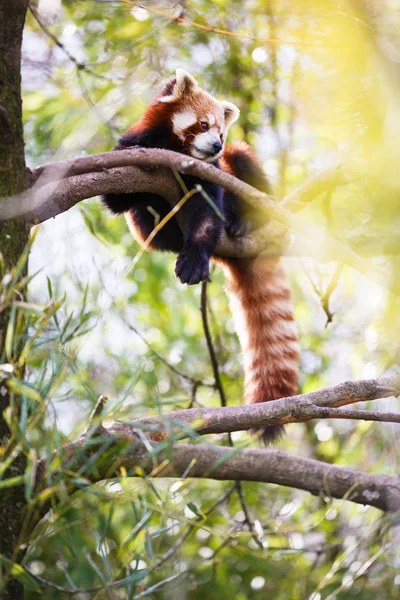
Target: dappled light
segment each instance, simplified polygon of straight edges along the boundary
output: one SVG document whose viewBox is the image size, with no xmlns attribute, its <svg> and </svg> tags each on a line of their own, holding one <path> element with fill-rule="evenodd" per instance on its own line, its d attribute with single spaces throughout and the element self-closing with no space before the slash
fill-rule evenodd
<svg viewBox="0 0 400 600">
<path fill-rule="evenodd" d="M 398 516 L 400 510 L 399 453 L 400 201 L 400 6 L 389 0 L 214 1 L 50 0 L 6 2 L 0 8 L 0 31 L 9 26 L 10 44 L 0 69 L 0 441 L 0 597 L 4 599 L 182 599 L 365 600 L 394 600 L 399 597 Z M 162 103 L 166 121 L 173 102 L 198 87 L 213 96 L 208 113 L 198 121 L 198 104 L 185 106 L 173 123 L 182 147 L 132 142 L 113 150 L 125 131 L 136 141 L 134 126 L 154 103 Z M 187 238 L 193 202 L 207 210 L 208 219 L 194 224 L 193 241 L 206 244 L 219 226 L 220 231 L 199 274 L 185 271 L 186 263 L 172 252 L 150 252 L 171 226 L 174 248 Z M 263 187 L 255 176 L 243 178 L 228 154 L 225 143 L 248 142 L 268 183 Z M 140 196 L 150 227 L 139 244 L 134 213 L 126 220 L 105 208 L 134 194 Z M 239 223 L 230 223 L 227 202 L 234 196 L 244 207 Z M 205 154 L 210 139 L 225 163 Z M 19 52 L 22 30 L 22 110 L 19 86 Z M 261 441 L 281 427 L 268 449 Z M 193 151 L 194 138 L 208 133 Z M 212 191 L 225 190 L 223 203 Z"/>
</svg>

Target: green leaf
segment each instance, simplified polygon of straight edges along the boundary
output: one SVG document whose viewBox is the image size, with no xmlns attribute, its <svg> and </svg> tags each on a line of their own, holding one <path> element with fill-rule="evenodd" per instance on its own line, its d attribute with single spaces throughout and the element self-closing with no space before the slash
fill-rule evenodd
<svg viewBox="0 0 400 600">
<path fill-rule="evenodd" d="M 188 508 L 198 517 L 202 519 L 205 519 L 205 516 L 193 502 L 189 502 L 187 505 Z"/>
<path fill-rule="evenodd" d="M 50 299 L 53 297 L 53 293 L 52 284 L 50 279 L 47 275 L 46 280 L 47 278 L 47 286 Z"/>
<path fill-rule="evenodd" d="M 102 244 L 107 247 L 110 245 L 100 236 L 98 231 L 97 229 L 90 218 L 90 217 L 86 211 L 82 209 L 80 209 L 81 214 L 84 221 L 90 233 Z"/>
<path fill-rule="evenodd" d="M 11 575 L 24 586 L 25 590 L 28 590 L 34 592 L 40 592 L 41 588 L 39 583 L 35 580 L 33 576 L 26 571 L 22 566 L 10 560 L 4 556 L 0 554 L 0 563 L 5 569 L 7 573 Z"/>
<path fill-rule="evenodd" d="M 39 392 L 35 389 L 29 385 L 24 383 L 18 379 L 9 379 L 7 383 L 9 389 L 20 395 L 23 395 L 39 403 L 44 402 Z"/>
<path fill-rule="evenodd" d="M 34 448 L 30 448 L 28 456 L 27 464 L 24 477 L 25 481 L 25 496 L 28 501 L 32 499 L 33 493 L 36 483 L 37 461 L 37 453 Z"/>
<path fill-rule="evenodd" d="M 7 327 L 5 343 L 5 351 L 7 359 L 11 360 L 13 356 L 13 350 L 15 330 L 16 318 L 17 311 L 16 310 L 16 306 L 12 305 L 9 319 Z"/>
<path fill-rule="evenodd" d="M 46 315 L 46 311 L 47 307 L 44 305 L 37 304 L 20 301 L 16 301 L 12 304 L 16 307 L 20 309 L 20 310 L 29 314 L 33 314 L 42 317 Z"/>
<path fill-rule="evenodd" d="M 27 264 L 28 259 L 31 248 L 39 230 L 39 228 L 35 228 L 32 233 L 13 271 L 13 279 L 12 283 L 10 287 L 13 287 L 17 283 Z"/>
<path fill-rule="evenodd" d="M 4 489 L 19 486 L 24 483 L 24 475 L 21 475 L 9 478 L 0 481 L 0 489 Z"/>
</svg>

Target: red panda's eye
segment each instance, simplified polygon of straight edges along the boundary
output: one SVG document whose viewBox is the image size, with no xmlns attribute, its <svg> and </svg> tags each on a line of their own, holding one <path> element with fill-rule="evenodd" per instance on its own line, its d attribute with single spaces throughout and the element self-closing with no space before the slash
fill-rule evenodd
<svg viewBox="0 0 400 600">
<path fill-rule="evenodd" d="M 209 128 L 209 126 L 207 122 L 203 121 L 201 121 L 200 124 L 203 130 L 203 131 L 207 131 Z"/>
<path fill-rule="evenodd" d="M 223 143 L 224 137 L 222 133 L 220 135 L 220 139 L 221 143 Z"/>
</svg>

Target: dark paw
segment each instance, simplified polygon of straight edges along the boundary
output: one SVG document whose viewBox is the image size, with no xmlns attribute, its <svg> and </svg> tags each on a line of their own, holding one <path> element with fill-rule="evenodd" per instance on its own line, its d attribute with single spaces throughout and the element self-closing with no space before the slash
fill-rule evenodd
<svg viewBox="0 0 400 600">
<path fill-rule="evenodd" d="M 185 248 L 179 255 L 176 261 L 175 269 L 175 273 L 179 280 L 184 284 L 193 285 L 208 279 L 209 273 L 209 258 L 205 250 L 197 248 Z"/>
<path fill-rule="evenodd" d="M 250 232 L 251 228 L 249 223 L 245 222 L 233 222 L 231 223 L 227 223 L 225 227 L 226 232 L 228 236 L 232 238 L 235 237 L 242 237 L 246 235 Z"/>
</svg>

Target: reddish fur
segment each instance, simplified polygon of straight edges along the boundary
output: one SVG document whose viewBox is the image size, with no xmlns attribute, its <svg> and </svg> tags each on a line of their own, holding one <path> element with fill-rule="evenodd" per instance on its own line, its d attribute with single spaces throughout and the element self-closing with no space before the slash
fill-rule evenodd
<svg viewBox="0 0 400 600">
<path fill-rule="evenodd" d="M 239 141 L 225 146 L 223 155 L 221 161 L 221 169 L 235 176 L 235 163 L 237 159 L 238 155 L 245 155 L 249 159 L 255 163 L 253 164 L 259 165 L 256 157 L 250 146 L 244 141 Z"/>
<path fill-rule="evenodd" d="M 159 128 L 168 126 L 172 136 L 177 137 L 172 133 L 171 122 L 173 113 L 176 111 L 176 103 L 152 103 L 147 109 L 143 116 L 138 122 L 128 129 L 126 133 L 135 133 L 148 130 L 154 130 Z"/>
<path fill-rule="evenodd" d="M 297 394 L 297 385 L 299 352 L 297 338 L 293 324 L 294 323 L 290 290 L 280 261 L 275 259 L 254 259 L 243 263 L 223 260 L 223 267 L 226 274 L 228 292 L 231 299 L 231 307 L 241 344 L 245 366 L 245 403 L 257 403 Z"/>
<path fill-rule="evenodd" d="M 213 98 L 206 92 L 200 90 L 194 94 L 189 93 L 183 96 L 167 102 L 161 101 L 163 97 L 169 96 L 172 92 L 176 81 L 175 78 L 165 84 L 160 92 L 146 110 L 142 118 L 127 131 L 126 134 L 134 134 L 149 130 L 167 129 L 169 133 L 169 140 L 172 146 L 178 151 L 190 154 L 190 143 L 193 137 L 204 132 L 199 121 L 208 113 L 212 113 L 216 117 L 216 121 L 219 126 L 223 126 L 224 116 L 224 112 L 218 101 Z M 196 122 L 185 130 L 185 139 L 181 140 L 174 131 L 172 125 L 173 115 L 189 109 L 199 118 Z"/>
<path fill-rule="evenodd" d="M 242 349 L 245 372 L 244 396 L 246 403 L 257 403 L 289 396 L 297 393 L 299 351 L 297 343 L 297 335 L 292 331 L 294 322 L 290 288 L 280 261 L 273 259 L 222 259 L 218 257 L 216 261 L 222 263 L 226 276 L 231 308 Z M 237 142 L 225 147 L 221 163 L 222 170 L 242 179 L 248 178 L 250 183 L 254 183 L 249 172 L 247 161 L 258 169 L 257 159 L 249 146 L 243 142 Z M 144 117 L 145 123 L 141 122 L 134 127 L 150 126 L 155 128 L 159 122 L 165 123 L 177 109 L 176 105 L 159 104 L 150 106 Z M 198 124 L 195 124 L 193 133 L 197 133 Z"/>
<path fill-rule="evenodd" d="M 142 118 L 138 122 L 128 129 L 127 133 L 134 133 L 147 130 L 154 130 L 168 125 L 168 129 L 172 132 L 171 122 L 173 113 L 176 111 L 176 103 L 167 103 L 159 102 L 159 99 L 163 96 L 170 94 L 177 79 L 173 78 L 164 85 L 152 103 L 147 108 Z"/>
<path fill-rule="evenodd" d="M 244 397 L 247 404 L 263 402 L 293 395 L 298 392 L 298 375 L 299 349 L 290 290 L 282 264 L 278 259 L 218 259 L 225 272 L 231 308 L 242 349 L 245 373 Z M 225 148 L 221 166 L 223 170 L 244 180 L 243 174 L 238 172 L 236 166 L 239 161 L 242 166 L 244 154 L 257 166 L 256 158 L 248 145 L 239 142 Z M 269 431 L 268 427 L 265 432 L 266 437 L 273 437 L 276 432 Z"/>
<path fill-rule="evenodd" d="M 225 271 L 230 302 L 243 354 L 245 377 L 245 389 L 244 394 L 246 403 L 259 403 L 297 394 L 299 351 L 296 331 L 294 323 L 290 289 L 281 262 L 276 259 L 229 259 L 214 257 L 216 261 L 222 264 Z M 128 131 L 121 147 L 132 145 L 128 137 L 139 139 L 142 132 L 151 131 L 164 136 L 168 143 L 165 147 L 190 155 L 190 140 L 201 132 L 200 120 L 208 111 L 215 116 L 215 128 L 224 120 L 224 111 L 221 105 L 205 92 L 192 94 L 188 93 L 179 98 L 160 101 L 163 96 L 170 96 L 176 80 L 171 80 L 164 87 L 160 94 L 148 108 L 141 120 Z M 225 147 L 220 163 L 220 168 L 264 192 L 269 192 L 269 185 L 264 173 L 250 147 L 243 141 Z M 224 191 L 224 214 L 246 214 L 254 228 L 258 218 L 251 206 L 239 201 L 234 195 Z M 161 241 L 154 249 L 181 251 L 181 235 L 176 224 L 176 229 L 168 234 L 166 228 L 157 239 Z M 178 135 L 173 129 L 173 116 L 183 110 L 191 110 L 199 120 Z M 133 217 L 134 212 L 129 211 L 127 218 L 136 237 L 143 238 L 143 233 Z M 198 236 L 205 240 L 208 223 L 206 219 L 193 233 L 193 241 Z M 277 428 L 271 427 L 265 430 L 265 439 L 272 439 L 278 433 Z M 161 215 L 163 210 L 162 199 L 152 199 L 152 205 Z M 143 219 L 143 213 L 137 213 L 135 219 Z M 113 211 L 121 212 L 117 205 Z M 179 241 L 172 244 L 171 239 Z M 168 227 L 173 227 L 172 221 Z"/>
</svg>

